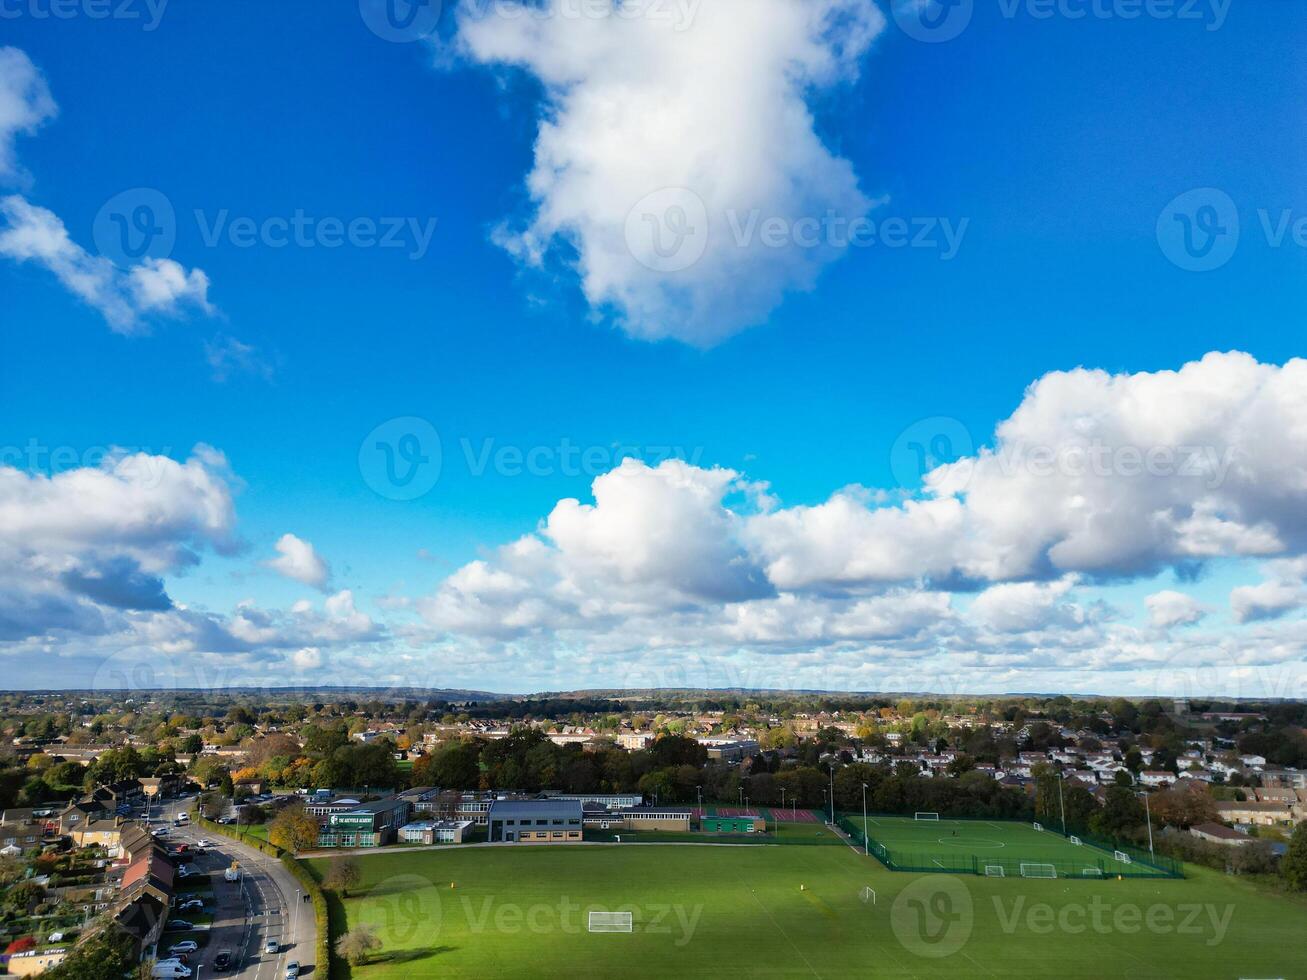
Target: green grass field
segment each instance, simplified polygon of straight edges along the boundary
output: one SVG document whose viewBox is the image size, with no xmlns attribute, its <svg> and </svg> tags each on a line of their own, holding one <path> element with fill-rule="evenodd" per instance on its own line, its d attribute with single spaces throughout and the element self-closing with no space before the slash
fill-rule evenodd
<svg viewBox="0 0 1307 980">
<path fill-rule="evenodd" d="M 889 816 L 869 816 L 866 827 L 872 851 L 887 859 L 892 868 L 916 870 L 940 869 L 960 873 L 974 873 L 1001 868 L 1004 875 L 1021 877 L 1024 869 L 1029 876 L 1055 875 L 1065 878 L 1124 876 L 1162 876 L 1162 872 L 1140 862 L 1117 860 L 1113 850 L 1086 842 L 1079 845 L 1055 832 L 1038 830 L 1030 823 L 975 820 L 926 820 Z M 861 816 L 844 818 L 845 826 L 860 832 L 863 825 Z"/>
<path fill-rule="evenodd" d="M 364 879 L 344 902 L 332 901 L 333 934 L 362 922 L 374 927 L 385 947 L 370 963 L 350 970 L 354 980 L 397 980 L 410 977 L 492 978 L 539 977 L 600 978 L 910 977 L 1211 978 L 1307 976 L 1307 947 L 1299 940 L 1307 923 L 1307 903 L 1267 892 L 1250 881 L 1192 868 L 1187 879 L 1038 880 L 892 872 L 847 846 L 769 846 L 623 845 L 478 847 L 357 857 Z M 631 911 L 632 933 L 590 933 L 586 911 Z M 320 877 L 329 863 L 324 858 L 310 863 Z"/>
</svg>

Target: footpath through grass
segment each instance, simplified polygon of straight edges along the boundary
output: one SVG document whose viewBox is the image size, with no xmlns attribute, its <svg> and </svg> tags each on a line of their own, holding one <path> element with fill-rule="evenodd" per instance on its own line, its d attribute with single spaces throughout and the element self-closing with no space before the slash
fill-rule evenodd
<svg viewBox="0 0 1307 980">
<path fill-rule="evenodd" d="M 419 977 L 504 978 L 527 976 L 583 978 L 976 977 L 1098 978 L 1108 976 L 1200 978 L 1307 976 L 1307 950 L 1300 938 L 1307 923 L 1307 903 L 1262 891 L 1250 882 L 1195 868 L 1187 880 L 1148 879 L 1069 881 L 892 872 L 848 847 L 624 845 L 526 845 L 370 855 L 356 858 L 364 879 L 345 901 L 332 901 L 333 932 L 364 922 L 374 928 L 385 946 L 372 963 L 351 969 L 355 980 Z M 632 912 L 632 933 L 590 933 L 587 928 L 588 910 Z M 330 859 L 309 861 L 315 875 L 324 875 Z"/>
</svg>

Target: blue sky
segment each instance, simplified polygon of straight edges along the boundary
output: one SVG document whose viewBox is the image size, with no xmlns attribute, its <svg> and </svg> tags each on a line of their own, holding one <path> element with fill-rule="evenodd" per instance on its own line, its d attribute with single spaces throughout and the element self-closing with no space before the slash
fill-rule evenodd
<svg viewBox="0 0 1307 980">
<path fill-rule="evenodd" d="M 974 2 L 966 29 L 942 44 L 910 38 L 888 6 L 817 0 L 868 28 L 864 50 L 843 53 L 837 79 L 814 73 L 793 91 L 826 162 L 845 162 L 872 219 L 900 217 L 935 242 L 944 223 L 961 232 L 954 255 L 936 247 L 844 247 L 821 257 L 809 280 L 783 246 L 765 261 L 732 257 L 704 285 L 704 313 L 660 340 L 637 335 L 682 315 L 643 271 L 618 283 L 637 291 L 645 313 L 587 295 L 577 268 L 606 228 L 564 228 L 538 268 L 503 243 L 541 211 L 526 189 L 542 118 L 555 121 L 571 92 L 610 97 L 611 66 L 591 71 L 569 23 L 540 35 L 576 75 L 552 89 L 547 64 L 507 67 L 493 51 L 514 39 L 492 12 L 478 34 L 449 9 L 429 39 L 395 44 L 377 37 L 355 4 L 166 4 L 155 27 L 145 0 L 122 8 L 139 19 L 49 18 L 36 0 L 4 5 L 0 43 L 23 52 L 46 82 L 59 113 L 14 136 L 17 165 L 3 188 L 54 214 L 91 256 L 102 245 L 105 203 L 139 187 L 162 193 L 177 215 L 171 260 L 208 277 L 207 305 L 144 318 L 132 334 L 117 331 L 38 262 L 0 259 L 0 311 L 8 353 L 0 370 L 0 442 L 27 476 L 51 475 L 50 463 L 12 450 L 65 446 L 64 472 L 109 445 L 185 461 L 198 443 L 222 452 L 235 509 L 230 547 L 183 532 L 199 562 L 132 559 L 163 581 L 173 602 L 223 619 L 243 601 L 279 610 L 319 591 L 265 566 L 282 534 L 295 534 L 331 565 L 330 594 L 346 589 L 376 629 L 366 640 L 247 643 L 236 653 L 195 646 L 169 657 L 231 661 L 246 678 L 305 648 L 301 663 L 390 664 L 402 653 L 422 682 L 512 690 L 618 680 L 600 658 L 632 656 L 614 636 L 686 656 L 687 644 L 606 619 L 603 633 L 545 619 L 512 636 L 463 630 L 418 602 L 471 560 L 499 569 L 498 547 L 535 531 L 562 499 L 592 500 L 591 484 L 630 446 L 653 469 L 667 452 L 768 485 L 775 504 L 741 503 L 732 513 L 821 505 L 846 486 L 917 492 L 899 436 L 921 422 L 986 447 L 1037 378 L 1085 366 L 1115 375 L 1172 371 L 1213 351 L 1243 350 L 1264 366 L 1283 365 L 1300 353 L 1306 252 L 1268 243 L 1261 222 L 1306 216 L 1303 11 L 1294 5 L 1177 5 L 1175 17 L 1128 17 L 1132 4 Z M 1073 574 L 1076 609 L 1114 608 L 1096 648 L 1105 660 L 1145 643 L 1163 660 L 1186 646 L 1185 635 L 1105 636 L 1110 629 L 1147 629 L 1144 596 L 1176 587 L 1210 606 L 1202 642 L 1226 648 L 1249 629 L 1293 628 L 1296 606 L 1231 623 L 1229 590 L 1264 580 L 1260 562 L 1296 558 L 1294 534 L 1281 527 L 1276 549 L 1235 545 L 1184 565 L 1195 580 L 1176 585 L 1174 550 L 1135 564 L 1025 569 L 991 578 L 932 573 L 964 616 L 977 592 L 996 583 L 1048 583 Z M 925 649 L 989 689 L 1125 688 L 1142 683 L 1113 669 L 1066 673 L 1085 636 L 1068 645 L 1041 630 L 992 648 L 1038 648 L 1045 659 L 1004 665 L 968 641 L 952 662 L 944 639 L 914 634 L 860 646 L 709 644 L 723 663 L 755 663 L 809 687 L 828 661 L 835 686 L 932 687 L 893 663 Z M 376 426 L 404 416 L 428 420 L 440 436 L 440 479 L 418 500 L 387 499 L 360 473 L 359 446 Z M 1158 243 L 1157 224 L 1169 202 L 1194 188 L 1215 188 L 1233 202 L 1241 226 L 1237 250 L 1219 269 L 1182 270 Z M 288 219 L 299 213 L 313 219 L 400 221 L 432 232 L 427 245 L 402 232 L 403 247 L 282 247 L 205 234 L 218 221 Z M 121 610 L 128 619 L 88 639 L 46 624 L 8 642 L 24 687 L 54 682 L 34 652 L 56 652 L 82 677 L 105 657 L 142 655 L 141 610 Z M 764 27 L 720 35 L 704 0 L 686 31 L 698 64 L 709 58 L 768 89 L 794 52 L 755 56 L 745 44 L 776 45 Z M 851 602 L 922 584 L 921 574 L 812 586 L 812 594 Z M 729 127 L 768 107 L 739 80 L 732 99 L 705 89 L 702 112 Z M 467 459 L 486 451 L 536 451 L 546 473 L 476 472 Z M 722 320 L 738 284 L 745 307 L 774 278 L 781 297 L 738 324 Z M 665 608 L 714 615 L 727 610 L 714 587 Z M 652 58 L 637 84 L 656 94 L 677 65 Z M 669 173 L 695 148 L 666 118 Z M 830 202 L 816 186 L 784 199 L 790 214 Z M 566 468 L 556 449 L 591 450 L 597 465 Z M 795 162 L 781 177 L 833 185 L 822 173 Z M 225 368 L 212 363 L 222 349 L 248 351 Z"/>
</svg>

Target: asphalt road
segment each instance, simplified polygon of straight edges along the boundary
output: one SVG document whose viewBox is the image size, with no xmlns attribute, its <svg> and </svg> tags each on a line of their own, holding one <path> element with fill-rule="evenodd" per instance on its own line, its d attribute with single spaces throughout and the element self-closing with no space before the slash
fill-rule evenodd
<svg viewBox="0 0 1307 980">
<path fill-rule="evenodd" d="M 200 968 L 190 980 L 224 975 L 245 980 L 285 980 L 287 963 L 298 960 L 302 976 L 314 977 L 315 926 L 312 905 L 304 900 L 301 886 L 278 861 L 224 836 L 173 824 L 174 814 L 188 807 L 189 801 L 168 804 L 163 815 L 151 822 L 152 829 L 166 820 L 169 832 L 162 842 L 173 845 L 182 841 L 193 847 L 201 838 L 209 841 L 208 853 L 192 859 L 194 869 L 211 875 L 213 901 L 205 909 L 214 916 L 207 945 L 191 957 L 187 965 Z M 223 950 L 231 952 L 233 965 L 226 974 L 218 974 L 213 967 L 214 958 Z M 226 882 L 222 872 L 236 860 L 242 875 L 236 883 Z M 263 951 L 268 939 L 278 940 L 279 952 L 271 955 Z M 165 957 L 172 940 L 166 932 L 160 943 L 160 955 Z"/>
</svg>

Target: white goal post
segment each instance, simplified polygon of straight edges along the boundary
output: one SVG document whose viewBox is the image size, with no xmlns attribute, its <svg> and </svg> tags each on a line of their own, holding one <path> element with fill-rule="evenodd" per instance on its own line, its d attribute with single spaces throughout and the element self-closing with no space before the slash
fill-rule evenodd
<svg viewBox="0 0 1307 980">
<path fill-rule="evenodd" d="M 1032 825 L 1034 830 L 1039 831 L 1043 831 L 1044 829 L 1042 825 L 1038 822 L 1033 822 Z"/>
<path fill-rule="evenodd" d="M 874 889 L 869 886 L 864 886 L 859 893 L 860 898 L 863 903 L 876 904 L 876 893 Z"/>
<path fill-rule="evenodd" d="M 616 912 L 590 911 L 588 918 L 588 930 L 593 933 L 631 933 L 633 929 L 633 912 Z"/>
<path fill-rule="evenodd" d="M 1005 877 L 1005 871 L 1003 865 L 986 865 L 984 869 L 985 876 L 990 877 Z"/>
<path fill-rule="evenodd" d="M 1072 835 L 1068 837 L 1070 841 L 1073 845 L 1083 846 L 1083 842 L 1079 837 Z"/>
<path fill-rule="evenodd" d="M 1057 876 L 1055 866 L 1051 864 L 1037 863 L 1020 863 L 1020 873 L 1022 877 L 1029 878 L 1055 879 Z"/>
<path fill-rule="evenodd" d="M 1082 871 L 1082 877 L 1102 877 L 1103 873 L 1102 869 L 1095 867 L 1085 867 Z"/>
<path fill-rule="evenodd" d="M 1123 864 L 1131 864 L 1132 862 L 1130 856 L 1122 851 L 1118 850 L 1114 852 L 1114 858 L 1119 862 Z"/>
<path fill-rule="evenodd" d="M 925 820 L 938 821 L 940 818 L 938 812 L 928 812 L 920 811 L 914 813 L 914 820 Z"/>
</svg>

